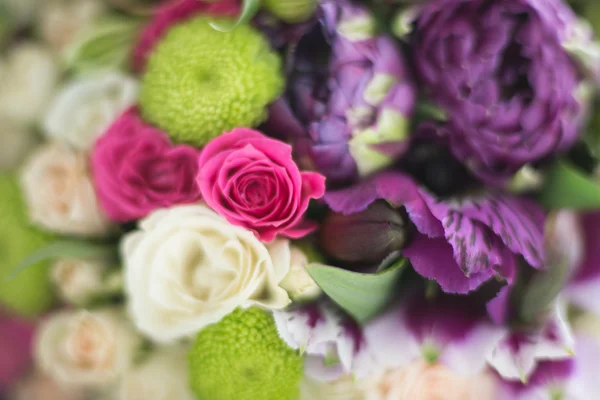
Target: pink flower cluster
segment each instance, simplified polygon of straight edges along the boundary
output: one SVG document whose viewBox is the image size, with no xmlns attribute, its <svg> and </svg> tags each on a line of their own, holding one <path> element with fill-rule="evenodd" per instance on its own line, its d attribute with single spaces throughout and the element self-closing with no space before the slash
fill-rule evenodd
<svg viewBox="0 0 600 400">
<path fill-rule="evenodd" d="M 222 215 L 231 223 L 253 231 L 261 240 L 271 241 L 278 235 L 294 238 L 305 236 L 316 228 L 315 224 L 306 222 L 304 218 L 310 199 L 322 198 L 325 191 L 325 177 L 315 172 L 301 172 L 292 158 L 291 146 L 266 136 L 257 131 L 245 128 L 239 128 L 215 138 L 201 151 L 186 145 L 173 145 L 165 133 L 146 123 L 140 118 L 136 109 L 131 109 L 123 114 L 96 143 L 91 159 L 96 190 L 101 204 L 108 216 L 116 222 L 133 221 L 144 217 L 155 209 L 196 202 L 202 198 L 209 206 Z"/>
</svg>

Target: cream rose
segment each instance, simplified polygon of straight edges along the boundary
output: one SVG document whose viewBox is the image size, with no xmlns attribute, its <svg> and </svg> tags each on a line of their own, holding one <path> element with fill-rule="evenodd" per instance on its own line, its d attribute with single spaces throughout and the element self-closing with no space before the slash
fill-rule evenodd
<svg viewBox="0 0 600 400">
<path fill-rule="evenodd" d="M 95 295 L 102 293 L 105 289 L 104 275 L 111 265 L 103 261 L 99 260 L 65 259 L 59 259 L 53 264 L 51 272 L 52 280 L 58 290 L 58 293 L 65 302 L 77 305 L 82 304 L 91 299 Z"/>
<path fill-rule="evenodd" d="M 9 119 L 0 117 L 0 147 L 0 170 L 7 171 L 18 167 L 29 153 L 40 143 L 36 135 L 28 129 L 17 123 Z"/>
<path fill-rule="evenodd" d="M 35 351 L 36 361 L 41 370 L 62 385 L 85 388 L 104 388 L 117 380 L 132 364 L 142 342 L 140 338 L 120 310 L 114 309 L 106 309 L 91 312 L 85 311 L 64 311 L 53 315 L 43 323 L 38 333 Z"/>
<path fill-rule="evenodd" d="M 316 283 L 307 271 L 307 267 L 309 263 L 307 255 L 297 246 L 291 246 L 291 266 L 289 272 L 281 283 L 281 287 L 286 290 L 292 299 L 296 301 L 306 301 L 314 299 L 319 296 L 322 292 L 321 288 Z"/>
<path fill-rule="evenodd" d="M 187 350 L 180 346 L 175 346 L 157 350 L 142 364 L 126 373 L 121 382 L 118 398 L 120 400 L 194 400 L 195 398 L 191 391 L 188 378 Z"/>
<path fill-rule="evenodd" d="M 93 22 L 97 20 L 106 13 L 106 7 L 102 1 L 94 0 L 43 0 L 38 19 L 38 29 L 43 39 L 57 52 L 62 52 L 87 29 Z"/>
<path fill-rule="evenodd" d="M 157 210 L 141 222 L 139 230 L 127 235 L 122 245 L 122 250 L 125 269 L 125 284 L 133 319 L 139 329 L 156 341 L 165 342 L 194 334 L 209 324 L 215 323 L 238 307 L 246 308 L 255 305 L 273 309 L 281 309 L 288 305 L 290 300 L 286 291 L 278 286 L 290 269 L 290 254 L 289 241 L 277 240 L 267 245 L 262 243 L 249 231 L 231 224 L 204 204 L 197 204 Z"/>
<path fill-rule="evenodd" d="M 61 89 L 51 104 L 43 123 L 43 129 L 47 136 L 56 140 L 67 143 L 80 150 L 89 150 L 93 145 L 96 139 L 101 136 L 111 123 L 123 112 L 135 103 L 137 96 L 138 82 L 130 76 L 114 71 L 108 71 L 71 82 Z"/>
<path fill-rule="evenodd" d="M 58 78 L 58 69 L 50 52 L 42 46 L 27 41 L 13 48 L 5 58 L 0 59 L 0 115 L 23 125 L 33 125 L 43 113 L 54 91 Z"/>
<path fill-rule="evenodd" d="M 65 146 L 57 144 L 46 144 L 33 154 L 25 164 L 21 176 L 24 196 L 28 206 L 31 222 L 51 231 L 63 234 L 87 236 L 97 236 L 104 235 L 110 232 L 112 226 L 99 206 L 88 169 L 86 156 Z"/>
<path fill-rule="evenodd" d="M 423 360 L 417 360 L 407 366 L 388 371 L 372 379 L 368 392 L 367 400 L 491 400 L 495 400 L 496 387 L 494 377 L 483 374 L 473 376 L 464 376 L 457 373 L 442 364 L 429 364 Z"/>
</svg>

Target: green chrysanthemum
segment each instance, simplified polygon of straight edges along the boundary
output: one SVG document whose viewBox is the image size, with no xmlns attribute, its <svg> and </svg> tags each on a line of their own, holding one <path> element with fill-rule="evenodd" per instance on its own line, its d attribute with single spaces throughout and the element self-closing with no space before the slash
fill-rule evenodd
<svg viewBox="0 0 600 400">
<path fill-rule="evenodd" d="M 235 127 L 253 127 L 264 121 L 267 115 L 266 106 L 277 98 L 283 90 L 284 83 L 279 56 L 271 50 L 267 41 L 259 32 L 249 26 L 240 26 L 229 32 L 219 32 L 211 27 L 205 16 L 174 26 L 159 44 L 149 59 L 146 72 L 143 78 L 139 102 L 142 114 L 148 120 L 169 133 L 174 141 L 199 146 L 203 145 L 213 138 Z"/>
<path fill-rule="evenodd" d="M 302 357 L 282 341 L 278 334 L 272 316 L 257 308 L 246 310 L 236 310 L 217 324 L 208 327 L 199 333 L 194 347 L 189 356 L 191 386 L 199 400 L 295 400 L 298 396 L 298 387 L 302 376 L 303 366 Z"/>
<path fill-rule="evenodd" d="M 18 183 L 16 177 L 3 173 L 0 177 L 0 216 L 2 224 L 0 231 L 0 305 L 23 315 L 33 316 L 47 309 L 52 303 L 53 296 L 51 284 L 48 275 L 49 263 L 42 263 L 30 266 L 13 279 L 8 279 L 18 264 L 33 252 L 48 244 L 52 236 L 41 232 L 30 226 Z"/>
</svg>

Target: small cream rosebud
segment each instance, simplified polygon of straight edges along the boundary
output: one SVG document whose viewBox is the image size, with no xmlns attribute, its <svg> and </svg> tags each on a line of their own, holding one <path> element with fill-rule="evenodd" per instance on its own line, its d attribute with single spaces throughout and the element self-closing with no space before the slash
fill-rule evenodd
<svg viewBox="0 0 600 400">
<path fill-rule="evenodd" d="M 106 8 L 104 2 L 95 0 L 44 0 L 41 4 L 38 20 L 38 29 L 43 40 L 45 40 L 56 52 L 61 53 L 75 40 L 96 20 L 106 12 Z"/>
<path fill-rule="evenodd" d="M 264 7 L 275 16 L 287 23 L 300 23 L 309 20 L 315 13 L 318 2 L 317 0 L 264 0 Z"/>
<path fill-rule="evenodd" d="M 309 301 L 315 299 L 322 293 L 321 289 L 312 278 L 308 272 L 307 267 L 309 263 L 317 258 L 315 250 L 307 246 L 300 247 L 296 246 L 291 246 L 291 264 L 289 272 L 281 283 L 280 286 L 287 291 L 293 301 Z"/>
<path fill-rule="evenodd" d="M 45 111 L 48 103 L 54 92 L 59 74 L 58 67 L 50 52 L 45 47 L 33 42 L 22 42 L 9 50 L 5 57 L 0 57 L 0 115 L 24 126 L 34 125 Z"/>
<path fill-rule="evenodd" d="M 103 236 L 111 233 L 114 227 L 99 205 L 88 168 L 88 161 L 85 153 L 76 151 L 66 146 L 48 143 L 32 154 L 25 164 L 22 172 L 21 179 L 24 197 L 27 204 L 31 223 L 50 231 L 62 234 L 77 236 Z"/>
<path fill-rule="evenodd" d="M 76 305 L 83 305 L 97 295 L 102 294 L 105 290 L 104 275 L 111 265 L 100 260 L 60 259 L 54 263 L 51 273 L 52 279 L 62 299 L 68 303 Z"/>
<path fill-rule="evenodd" d="M 116 309 L 104 309 L 91 312 L 85 311 L 64 311 L 53 315 L 43 323 L 38 333 L 35 351 L 36 361 L 41 370 L 63 386 L 76 388 L 103 389 L 112 384 L 132 365 L 142 342 L 140 337 L 122 312 Z"/>
</svg>

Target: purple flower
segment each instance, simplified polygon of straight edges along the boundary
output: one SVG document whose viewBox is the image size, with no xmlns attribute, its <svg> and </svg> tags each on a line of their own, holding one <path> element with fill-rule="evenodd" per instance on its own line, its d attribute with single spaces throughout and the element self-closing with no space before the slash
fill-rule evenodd
<svg viewBox="0 0 600 400">
<path fill-rule="evenodd" d="M 564 291 L 566 298 L 571 302 L 583 309 L 600 315 L 600 210 L 577 215 L 567 212 L 562 212 L 573 216 L 575 226 L 564 223 L 556 228 L 566 233 L 562 236 L 570 251 L 575 253 L 570 257 L 572 274 Z"/>
<path fill-rule="evenodd" d="M 411 44 L 414 50 L 415 64 L 429 96 L 447 111 L 450 121 L 438 133 L 446 136 L 455 155 L 462 160 L 479 176 L 491 182 L 508 178 L 526 164 L 566 150 L 577 140 L 585 108 L 576 97 L 582 77 L 574 61 L 563 47 L 571 38 L 576 15 L 560 0 L 432 0 L 422 7 L 416 19 Z"/>
<path fill-rule="evenodd" d="M 346 0 L 335 1 L 327 0 L 320 3 L 318 11 L 320 19 L 297 43 L 289 64 L 290 74 L 288 95 L 272 106 L 267 130 L 274 135 L 291 137 L 300 161 L 324 174 L 332 184 L 342 184 L 371 173 L 392 163 L 408 149 L 407 132 L 416 97 L 416 88 L 407 64 L 398 46 L 391 37 L 376 33 L 376 21 L 367 9 Z"/>
<path fill-rule="evenodd" d="M 365 377 L 371 370 L 372 366 L 370 355 L 367 351 L 362 332 L 352 319 L 330 305 L 325 303 L 309 305 L 298 309 L 286 311 L 277 311 L 273 313 L 280 337 L 291 347 L 299 350 L 305 354 L 305 373 L 314 379 L 321 381 L 333 381 L 346 374 L 352 374 L 358 377 Z"/>
<path fill-rule="evenodd" d="M 488 360 L 491 366 L 505 379 L 527 382 L 537 366 L 542 362 L 549 360 L 564 360 L 573 356 L 574 340 L 572 332 L 565 315 L 565 305 L 561 302 L 556 302 L 553 306 L 552 312 L 536 324 L 525 328 L 515 328 L 497 344 Z"/>
<path fill-rule="evenodd" d="M 554 399 L 559 393 L 561 398 L 572 400 L 587 400 L 592 398 L 600 392 L 600 381 L 598 377 L 598 360 L 600 360 L 600 347 L 596 341 L 585 336 L 577 336 L 576 341 L 574 358 L 552 361 L 545 361 L 539 364 L 526 384 L 518 381 L 504 382 L 500 389 L 499 400 L 517 400 Z"/>
<path fill-rule="evenodd" d="M 506 328 L 495 325 L 487 318 L 484 307 L 479 307 L 472 298 L 441 295 L 434 302 L 429 302 L 420 296 L 413 296 L 371 322 L 363 329 L 367 350 L 371 355 L 374 367 L 387 369 L 405 366 L 416 360 L 423 359 L 431 364 L 440 362 L 455 372 L 466 375 L 473 375 L 481 372 L 487 367 L 487 360 L 496 346 L 507 334 Z"/>
<path fill-rule="evenodd" d="M 330 192 L 324 198 L 333 211 L 345 214 L 361 212 L 377 199 L 385 199 L 395 207 L 404 207 L 410 219 L 416 228 L 417 234 L 403 251 L 404 255 L 409 258 L 415 270 L 424 277 L 437 281 L 444 292 L 457 293 L 468 293 L 493 277 L 499 277 L 509 282 L 513 281 L 517 261 L 521 255 L 532 267 L 541 268 L 544 260 L 544 213 L 537 205 L 529 200 L 502 194 L 491 195 L 456 201 L 443 201 L 435 198 L 419 187 L 408 177 L 399 172 L 385 172 L 347 189 Z"/>
</svg>

